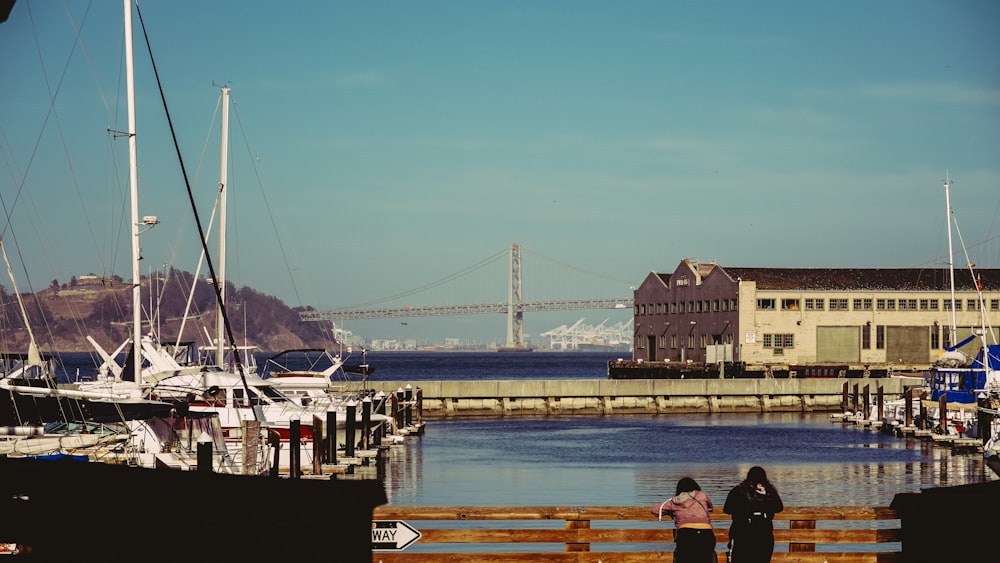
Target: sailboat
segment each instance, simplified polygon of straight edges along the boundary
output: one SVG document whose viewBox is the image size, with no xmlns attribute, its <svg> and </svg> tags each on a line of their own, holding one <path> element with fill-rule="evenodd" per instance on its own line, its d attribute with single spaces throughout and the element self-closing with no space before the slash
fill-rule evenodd
<svg viewBox="0 0 1000 563">
<path fill-rule="evenodd" d="M 103 374 L 96 381 L 80 384 L 87 389 L 126 392 L 132 396 L 168 402 L 174 405 L 178 416 L 166 424 L 156 421 L 137 423 L 134 430 L 140 437 L 139 457 L 147 464 L 158 462 L 174 466 L 163 459 L 162 451 L 192 444 L 191 434 L 184 426 L 177 432 L 176 423 L 191 424 L 186 417 L 211 417 L 218 422 L 218 432 L 208 432 L 219 459 L 218 467 L 239 467 L 246 437 L 262 448 L 268 441 L 261 436 L 246 436 L 247 428 L 257 428 L 276 435 L 287 443 L 293 421 L 299 421 L 303 440 L 311 438 L 314 417 L 326 421 L 328 409 L 338 409 L 338 439 L 341 444 L 346 437 L 346 405 L 307 402 L 285 395 L 271 382 L 248 370 L 240 352 L 247 353 L 248 347 L 232 346 L 233 353 L 226 355 L 224 343 L 233 343 L 231 331 L 227 330 L 224 304 L 225 222 L 226 155 L 229 88 L 223 87 L 222 155 L 220 165 L 220 270 L 212 276 L 217 294 L 218 321 L 215 340 L 206 348 L 214 351 L 213 357 L 204 362 L 196 353 L 179 354 L 180 342 L 166 346 L 151 334 L 144 335 L 136 328 L 133 334 L 133 345 L 124 367 L 115 361 L 117 354 L 108 354 L 91 339 L 92 343 L 105 360 Z M 258 470 L 271 465 L 265 458 L 280 455 L 274 451 L 259 451 L 255 458 L 261 461 Z M 390 422 L 384 415 L 371 414 L 368 420 L 374 425 Z M 303 442 L 301 459 L 309 460 L 312 454 L 311 445 Z M 203 257 L 212 266 L 203 243 Z M 289 460 L 284 456 L 278 465 L 287 465 Z M 133 217 L 138 217 L 138 211 L 133 204 Z M 256 471 L 243 466 L 242 472 Z M 361 420 L 362 413 L 357 413 L 356 421 Z M 134 229 L 133 240 L 140 234 Z M 179 436 L 186 431 L 187 440 Z M 247 427 L 248 422 L 259 423 Z M 133 202 L 138 194 L 133 191 Z M 133 250 L 139 246 L 133 241 Z"/>
<path fill-rule="evenodd" d="M 932 400 L 936 402 L 956 403 L 960 405 L 974 405 L 981 399 L 987 398 L 990 394 L 1000 392 L 1000 346 L 997 342 L 996 334 L 989 321 L 981 281 L 976 277 L 973 264 L 965 253 L 966 261 L 976 289 L 980 322 L 967 337 L 951 346 L 947 346 L 928 374 Z M 953 229 L 957 230 L 953 217 L 950 198 L 950 179 L 944 181 L 948 234 L 950 283 L 951 293 L 951 337 L 958 339 L 955 287 L 955 274 L 952 237 Z M 976 355 L 971 357 L 961 350 L 976 340 L 980 340 L 980 347 Z"/>
</svg>

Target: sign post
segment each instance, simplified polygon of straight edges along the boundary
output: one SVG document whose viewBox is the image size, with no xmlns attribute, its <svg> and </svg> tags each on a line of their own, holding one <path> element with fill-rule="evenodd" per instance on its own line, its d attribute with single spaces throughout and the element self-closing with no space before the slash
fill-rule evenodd
<svg viewBox="0 0 1000 563">
<path fill-rule="evenodd" d="M 372 522 L 371 541 L 373 551 L 397 551 L 402 550 L 415 542 L 421 537 L 421 533 L 404 521 L 392 520 L 376 520 Z"/>
</svg>

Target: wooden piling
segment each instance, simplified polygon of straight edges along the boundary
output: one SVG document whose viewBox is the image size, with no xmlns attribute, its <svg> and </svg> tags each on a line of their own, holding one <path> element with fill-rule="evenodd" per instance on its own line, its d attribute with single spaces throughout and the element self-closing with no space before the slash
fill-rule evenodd
<svg viewBox="0 0 1000 563">
<path fill-rule="evenodd" d="M 213 472 L 213 444 L 210 438 L 203 441 L 199 440 L 197 444 L 197 471 L 202 472 Z"/>
<path fill-rule="evenodd" d="M 337 423 L 337 411 L 332 409 L 327 411 L 327 433 L 326 442 L 327 446 L 324 458 L 326 462 L 332 465 L 337 465 L 337 437 L 336 433 Z"/>
<path fill-rule="evenodd" d="M 880 421 L 884 420 L 884 395 L 883 386 L 879 384 L 877 387 L 877 402 L 878 420 Z"/>
<path fill-rule="evenodd" d="M 870 384 L 865 384 L 863 388 L 863 393 L 862 397 L 863 401 L 863 410 L 864 414 L 861 420 L 868 420 L 870 416 Z"/>
<path fill-rule="evenodd" d="M 849 383 L 845 380 L 842 387 L 842 391 L 841 410 L 842 414 L 846 414 L 849 408 Z"/>
<path fill-rule="evenodd" d="M 947 398 L 946 394 L 942 394 L 939 398 L 939 410 L 940 434 L 947 434 L 947 424 L 948 420 L 947 411 Z"/>
<path fill-rule="evenodd" d="M 290 478 L 295 479 L 300 478 L 300 456 L 301 452 L 300 448 L 301 436 L 301 421 L 297 419 L 290 420 L 289 436 L 290 458 L 290 470 L 289 474 Z"/>
<path fill-rule="evenodd" d="M 314 475 L 322 475 L 323 447 L 324 443 L 323 436 L 323 430 L 322 421 L 319 416 L 314 415 L 312 420 L 313 436 L 313 466 L 312 470 Z"/>
<path fill-rule="evenodd" d="M 413 425 L 413 405 L 412 401 L 413 397 L 413 389 L 411 385 L 407 384 L 404 391 L 405 407 L 405 426 L 408 428 Z"/>
<path fill-rule="evenodd" d="M 355 402 L 352 400 L 346 404 L 346 418 L 345 422 L 346 432 L 345 457 L 353 458 L 355 454 L 356 415 L 357 407 Z"/>
<path fill-rule="evenodd" d="M 853 387 L 853 401 L 852 410 L 855 415 L 857 415 L 859 408 L 859 384 L 855 383 Z"/>
<path fill-rule="evenodd" d="M 913 426 L 912 406 L 913 396 L 913 389 L 908 389 L 904 396 L 905 420 L 905 426 L 909 427 Z"/>
<path fill-rule="evenodd" d="M 362 413 L 361 436 L 361 448 L 364 450 L 370 449 L 371 420 L 372 403 L 370 397 L 365 397 L 362 401 Z"/>
</svg>

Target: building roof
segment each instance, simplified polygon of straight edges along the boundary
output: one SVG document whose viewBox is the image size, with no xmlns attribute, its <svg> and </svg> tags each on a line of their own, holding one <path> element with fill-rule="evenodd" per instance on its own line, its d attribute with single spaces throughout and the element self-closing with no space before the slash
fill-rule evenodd
<svg viewBox="0 0 1000 563">
<path fill-rule="evenodd" d="M 777 268 L 755 267 L 723 267 L 722 269 L 730 278 L 756 282 L 758 290 L 841 290 L 884 291 L 948 291 L 951 287 L 949 270 L 941 268 Z M 1000 291 L 1000 269 L 980 269 L 975 271 L 980 280 L 984 291 Z M 955 270 L 955 289 L 959 291 L 972 291 L 976 289 L 969 270 Z"/>
</svg>

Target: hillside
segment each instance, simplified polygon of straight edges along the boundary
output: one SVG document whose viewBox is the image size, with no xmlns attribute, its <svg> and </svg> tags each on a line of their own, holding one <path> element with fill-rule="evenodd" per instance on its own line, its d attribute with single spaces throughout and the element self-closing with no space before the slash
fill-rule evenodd
<svg viewBox="0 0 1000 563">
<path fill-rule="evenodd" d="M 91 336 L 110 353 L 130 337 L 132 320 L 131 285 L 118 277 L 106 278 L 90 275 L 60 285 L 55 279 L 49 287 L 36 293 L 22 295 L 36 341 L 42 351 L 75 352 L 93 351 L 85 337 Z M 262 351 L 279 351 L 292 348 L 313 347 L 330 348 L 334 343 L 331 322 L 301 322 L 297 312 L 278 299 L 246 287 L 237 289 L 230 282 L 227 286 L 227 312 L 237 343 L 257 346 Z M 169 341 L 178 338 L 191 289 L 195 288 L 181 340 L 197 342 L 203 346 L 209 343 L 207 334 L 215 335 L 216 295 L 212 284 L 204 279 L 195 281 L 190 273 L 172 269 L 167 275 L 152 279 L 145 277 L 141 279 L 143 331 L 149 333 L 151 325 L 162 340 Z M 0 285 L 0 352 L 25 352 L 28 338 L 16 296 Z M 150 325 L 150 310 L 157 312 Z M 156 298 L 151 300 L 150 285 Z"/>
</svg>

